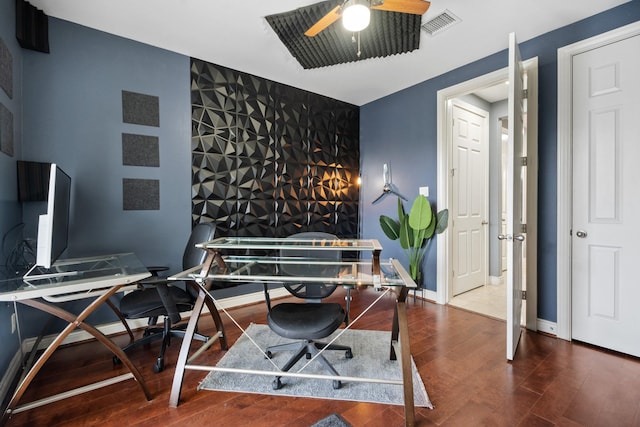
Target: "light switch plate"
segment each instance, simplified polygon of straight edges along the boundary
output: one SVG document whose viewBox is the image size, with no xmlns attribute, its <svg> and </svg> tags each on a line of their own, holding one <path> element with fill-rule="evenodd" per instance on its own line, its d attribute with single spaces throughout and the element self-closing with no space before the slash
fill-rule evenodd
<svg viewBox="0 0 640 427">
<path fill-rule="evenodd" d="M 423 186 L 425 187 L 419 187 L 419 193 L 420 195 L 424 195 L 425 197 L 429 197 L 429 187 L 427 186 Z"/>
</svg>

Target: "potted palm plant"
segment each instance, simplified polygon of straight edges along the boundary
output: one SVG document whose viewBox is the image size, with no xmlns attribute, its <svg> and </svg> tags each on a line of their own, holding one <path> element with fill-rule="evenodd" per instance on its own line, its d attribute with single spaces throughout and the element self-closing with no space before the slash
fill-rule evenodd
<svg viewBox="0 0 640 427">
<path fill-rule="evenodd" d="M 398 197 L 398 220 L 382 214 L 379 219 L 381 227 L 386 236 L 392 240 L 399 239 L 401 247 L 406 252 L 409 262 L 409 272 L 412 279 L 420 286 L 422 273 L 421 268 L 423 260 L 433 236 L 446 230 L 448 223 L 448 209 L 444 209 L 434 214 L 431 205 L 425 196 L 419 195 L 413 202 L 409 215 L 405 213 L 402 201 Z"/>
</svg>

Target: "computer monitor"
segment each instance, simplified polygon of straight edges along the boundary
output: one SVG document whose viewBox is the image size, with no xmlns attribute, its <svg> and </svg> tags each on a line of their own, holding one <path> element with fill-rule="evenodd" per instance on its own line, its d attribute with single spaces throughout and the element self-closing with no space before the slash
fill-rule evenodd
<svg viewBox="0 0 640 427">
<path fill-rule="evenodd" d="M 49 176 L 49 182 L 47 200 L 47 213 L 39 216 L 37 240 L 36 261 L 36 266 L 44 267 L 48 269 L 62 253 L 67 248 L 70 206 L 71 180 L 69 176 L 53 162 L 50 167 Z"/>
<path fill-rule="evenodd" d="M 39 162 L 18 160 L 17 165 L 18 202 L 47 202 L 48 193 L 50 170 L 51 163 L 47 163 Z"/>
</svg>

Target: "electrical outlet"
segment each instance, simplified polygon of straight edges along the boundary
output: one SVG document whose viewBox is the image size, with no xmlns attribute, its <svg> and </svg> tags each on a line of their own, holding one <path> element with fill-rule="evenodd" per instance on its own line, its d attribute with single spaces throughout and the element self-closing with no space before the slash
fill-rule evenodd
<svg viewBox="0 0 640 427">
<path fill-rule="evenodd" d="M 425 187 L 419 187 L 419 194 L 425 196 L 425 197 L 429 197 L 429 187 L 427 186 L 423 186 Z"/>
<path fill-rule="evenodd" d="M 16 317 L 16 313 L 12 313 L 11 318 L 11 331 L 12 335 L 14 332 L 15 334 L 17 321 Z"/>
</svg>

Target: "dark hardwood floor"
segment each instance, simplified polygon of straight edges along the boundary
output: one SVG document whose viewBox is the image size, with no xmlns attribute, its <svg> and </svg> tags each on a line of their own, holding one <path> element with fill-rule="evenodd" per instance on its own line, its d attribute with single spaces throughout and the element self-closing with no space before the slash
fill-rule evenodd
<svg viewBox="0 0 640 427">
<path fill-rule="evenodd" d="M 435 409 L 416 408 L 417 426 L 640 426 L 640 360 L 527 331 L 523 332 L 516 361 L 508 363 L 505 358 L 505 323 L 455 308 L 420 301 L 407 304 L 412 353 Z M 198 426 L 202 425 L 233 426 L 308 426 L 333 413 L 337 413 L 354 426 L 400 426 L 404 424 L 403 407 L 305 398 L 290 398 L 204 391 L 195 391 L 206 372 L 187 371 L 181 402 L 178 408 L 168 408 L 168 398 L 180 341 L 175 340 L 167 355 L 165 371 L 155 375 L 151 369 L 157 353 L 158 344 L 132 351 L 131 358 L 142 373 L 154 398 L 147 402 L 137 384 L 131 380 L 15 415 L 8 422 L 8 426 Z M 125 371 L 121 366 L 114 366 L 110 353 L 94 341 L 65 347 L 54 355 L 29 389 L 25 398 L 31 400 L 56 391 Z M 389 330 L 394 299 L 385 296 L 376 308 L 363 317 L 358 327 L 364 329 Z M 244 327 L 251 322 L 265 323 L 264 303 L 231 310 Z M 378 294 L 370 290 L 355 291 L 352 318 L 358 315 Z M 217 343 L 202 356 L 213 363 L 223 355 Z M 240 335 L 237 328 L 223 315 L 230 344 Z M 118 336 L 113 339 L 119 344 L 125 344 L 128 337 Z M 212 325 L 204 321 L 205 330 Z"/>
</svg>

